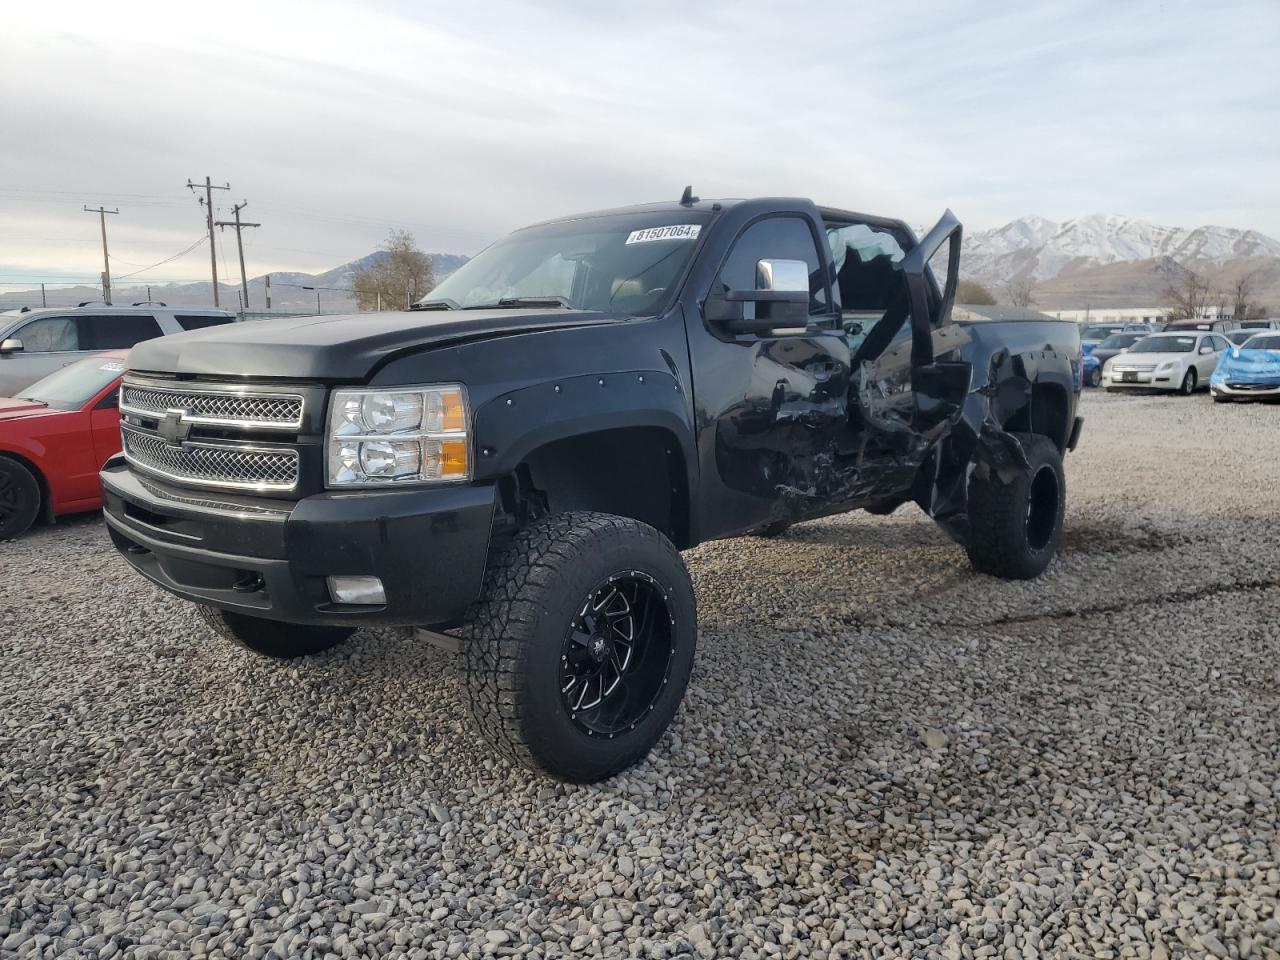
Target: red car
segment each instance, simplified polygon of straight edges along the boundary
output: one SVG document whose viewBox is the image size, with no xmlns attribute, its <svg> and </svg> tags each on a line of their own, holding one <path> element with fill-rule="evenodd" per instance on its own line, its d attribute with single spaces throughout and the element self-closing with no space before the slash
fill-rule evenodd
<svg viewBox="0 0 1280 960">
<path fill-rule="evenodd" d="M 122 350 L 97 355 L 69 364 L 24 389 L 22 398 L 0 398 L 0 540 L 14 538 L 26 531 L 37 518 L 100 509 L 101 499 L 98 472 L 107 459 L 121 450 L 118 403 L 118 393 L 126 352 Z"/>
</svg>

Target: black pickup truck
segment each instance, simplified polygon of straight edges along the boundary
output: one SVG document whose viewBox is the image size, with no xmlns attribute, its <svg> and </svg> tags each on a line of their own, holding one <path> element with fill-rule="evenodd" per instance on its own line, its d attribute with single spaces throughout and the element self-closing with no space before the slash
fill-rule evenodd
<svg viewBox="0 0 1280 960">
<path fill-rule="evenodd" d="M 1078 328 L 1058 321 L 952 322 L 962 227 L 950 213 L 921 240 L 902 222 L 821 207 L 802 199 L 699 200 L 686 191 L 684 199 L 559 219 L 522 229 L 493 244 L 438 285 L 413 311 L 266 321 L 156 339 L 132 349 L 121 394 L 123 454 L 101 472 L 110 537 L 130 564 L 162 587 L 195 604 L 214 631 L 268 657 L 290 657 L 328 649 L 365 625 L 415 627 L 455 634 L 463 697 L 480 732 L 506 755 L 564 780 L 586 782 L 610 776 L 645 756 L 672 720 L 691 674 L 697 632 L 694 593 L 679 551 L 709 539 L 780 532 L 794 522 L 861 508 L 885 514 L 912 500 L 964 549 L 977 570 L 1005 578 L 1035 578 L 1052 559 L 1061 536 L 1065 495 L 1062 459 L 1078 438 Z M 936 252 L 947 268 L 940 288 L 929 262 Z"/>
</svg>

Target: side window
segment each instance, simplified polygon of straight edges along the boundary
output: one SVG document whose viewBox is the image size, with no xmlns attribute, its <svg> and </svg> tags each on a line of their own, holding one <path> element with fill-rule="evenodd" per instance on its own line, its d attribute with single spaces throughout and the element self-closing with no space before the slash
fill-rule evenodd
<svg viewBox="0 0 1280 960">
<path fill-rule="evenodd" d="M 890 343 L 910 336 L 910 319 L 906 285 L 900 266 L 905 253 L 898 239 L 891 233 L 863 224 L 827 224 L 827 236 L 836 269 L 842 321 L 851 350 L 862 359 L 878 356 Z M 878 330 L 874 340 L 867 344 L 867 338 L 873 329 Z M 942 250 L 942 266 L 946 263 L 944 246 Z M 946 282 L 944 276 L 939 278 L 939 284 Z"/>
<path fill-rule="evenodd" d="M 18 329 L 12 336 L 22 341 L 24 352 L 30 353 L 45 352 L 76 351 L 81 349 L 76 321 L 75 317 L 44 317 L 33 321 Z"/>
<path fill-rule="evenodd" d="M 89 315 L 80 317 L 80 332 L 81 350 L 101 350 L 129 348 L 142 341 L 161 336 L 162 332 L 154 317 L 147 315 Z"/>
<path fill-rule="evenodd" d="M 173 317 L 183 331 L 188 331 L 226 324 L 232 322 L 232 318 L 224 316 L 210 315 L 185 315 L 177 314 Z"/>
<path fill-rule="evenodd" d="M 757 261 L 764 259 L 787 259 L 804 261 L 808 267 L 810 287 L 810 316 L 828 313 L 827 291 L 823 268 L 812 233 L 805 221 L 798 217 L 768 217 L 751 224 L 737 239 L 721 269 L 713 289 L 721 292 L 757 289 Z"/>
</svg>

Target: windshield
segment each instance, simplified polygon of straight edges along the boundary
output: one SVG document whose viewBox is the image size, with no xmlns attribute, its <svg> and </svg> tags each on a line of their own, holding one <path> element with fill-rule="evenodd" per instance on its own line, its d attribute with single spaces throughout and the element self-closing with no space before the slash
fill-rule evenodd
<svg viewBox="0 0 1280 960">
<path fill-rule="evenodd" d="M 641 315 L 656 313 L 672 291 L 691 255 L 709 214 L 683 209 L 677 212 L 609 215 L 548 224 L 519 230 L 492 245 L 450 275 L 419 302 L 423 305 L 466 309 L 526 305 L 526 301 L 543 300 L 575 309 Z"/>
<path fill-rule="evenodd" d="M 1113 349 L 1117 350 L 1131 346 L 1137 341 L 1148 335 L 1144 332 L 1142 333 L 1134 333 L 1114 334 L 1108 337 L 1100 343 L 1097 349 Z"/>
<path fill-rule="evenodd" d="M 63 367 L 38 381 L 22 391 L 22 399 L 45 403 L 49 408 L 61 410 L 77 410 L 124 372 L 124 360 L 98 356 L 78 361 Z"/>
<path fill-rule="evenodd" d="M 1247 341 L 1244 345 L 1245 349 L 1256 350 L 1267 350 L 1280 351 L 1280 334 L 1271 334 L 1269 335 L 1256 335 Z"/>
<path fill-rule="evenodd" d="M 1190 352 L 1194 349 L 1197 338 L 1193 336 L 1174 335 L 1176 336 L 1148 336 L 1139 341 L 1131 348 L 1130 353 L 1175 353 Z"/>
</svg>

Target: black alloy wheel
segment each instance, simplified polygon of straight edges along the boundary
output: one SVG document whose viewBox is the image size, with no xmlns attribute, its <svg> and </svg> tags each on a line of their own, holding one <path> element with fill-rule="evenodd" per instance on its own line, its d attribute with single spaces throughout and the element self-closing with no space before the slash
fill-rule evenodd
<svg viewBox="0 0 1280 960">
<path fill-rule="evenodd" d="M 639 571 L 629 571 L 607 578 L 587 596 L 565 636 L 561 658 L 560 680 L 562 703 L 574 725 L 589 736 L 610 738 L 633 729 L 654 707 L 669 680 L 675 647 L 675 621 L 666 595 L 654 577 Z"/>
<path fill-rule="evenodd" d="M 35 521 L 39 513 L 42 498 L 40 485 L 33 474 L 21 463 L 9 457 L 0 456 L 0 540 L 14 538 L 25 532 Z"/>
</svg>

